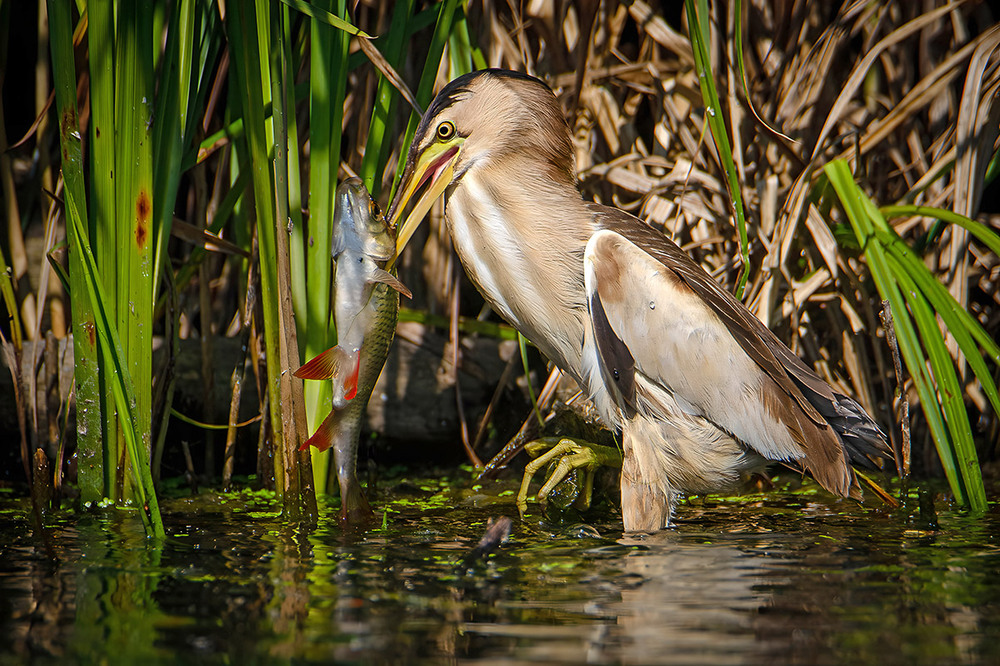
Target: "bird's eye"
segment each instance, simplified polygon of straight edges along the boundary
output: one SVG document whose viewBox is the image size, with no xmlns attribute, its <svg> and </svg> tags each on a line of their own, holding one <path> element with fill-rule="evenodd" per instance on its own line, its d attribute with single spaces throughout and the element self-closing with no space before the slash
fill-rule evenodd
<svg viewBox="0 0 1000 666">
<path fill-rule="evenodd" d="M 444 121 L 438 125 L 436 131 L 438 139 L 442 141 L 446 141 L 452 138 L 456 132 L 454 124 L 449 121 Z"/>
</svg>

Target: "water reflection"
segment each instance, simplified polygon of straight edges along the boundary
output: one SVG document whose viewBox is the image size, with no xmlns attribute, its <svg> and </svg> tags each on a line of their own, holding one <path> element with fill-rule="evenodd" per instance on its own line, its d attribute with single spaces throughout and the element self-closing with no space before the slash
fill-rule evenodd
<svg viewBox="0 0 1000 666">
<path fill-rule="evenodd" d="M 560 528 L 535 519 L 515 523 L 512 541 L 486 560 L 463 564 L 464 555 L 478 542 L 489 516 L 513 512 L 509 498 L 465 502 L 455 496 L 419 509 L 396 503 L 388 528 L 359 535 L 341 533 L 333 520 L 311 533 L 282 525 L 267 499 L 207 496 L 164 503 L 169 539 L 160 549 L 149 547 L 138 521 L 118 513 L 80 519 L 57 518 L 47 527 L 49 552 L 24 518 L 26 507 L 8 501 L 0 511 L 0 664 L 26 661 L 128 662 L 223 661 L 238 663 L 295 661 L 389 663 L 457 661 L 502 662 L 737 664 L 742 663 L 998 663 L 1000 659 L 1000 521 L 995 514 L 980 521 L 942 512 L 940 532 L 916 532 L 901 518 L 877 515 L 854 505 L 776 495 L 765 500 L 689 505 L 678 528 L 647 536 L 623 536 L 613 524 Z"/>
</svg>

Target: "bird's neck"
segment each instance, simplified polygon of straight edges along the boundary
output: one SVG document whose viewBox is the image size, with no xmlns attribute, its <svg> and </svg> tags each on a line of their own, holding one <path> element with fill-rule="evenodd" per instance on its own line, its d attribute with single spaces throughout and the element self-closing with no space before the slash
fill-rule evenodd
<svg viewBox="0 0 1000 666">
<path fill-rule="evenodd" d="M 539 174 L 529 161 L 476 167 L 467 171 L 449 192 L 446 208 L 447 221 L 456 251 L 467 273 L 494 310 L 540 348 L 543 353 L 576 378 L 581 379 L 581 355 L 586 307 L 583 279 L 583 255 L 586 242 L 596 228 L 579 193 L 570 183 L 560 183 Z"/>
</svg>

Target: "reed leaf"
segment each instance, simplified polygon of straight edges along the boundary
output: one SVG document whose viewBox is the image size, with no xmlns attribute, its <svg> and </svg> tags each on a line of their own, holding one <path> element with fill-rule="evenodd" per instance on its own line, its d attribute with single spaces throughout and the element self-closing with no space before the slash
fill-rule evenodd
<svg viewBox="0 0 1000 666">
<path fill-rule="evenodd" d="M 275 271 L 278 314 L 278 336 L 281 414 L 283 419 L 285 472 L 284 512 L 287 518 L 297 521 L 316 522 L 317 513 L 309 452 L 300 448 L 306 440 L 303 382 L 293 377 L 289 369 L 300 361 L 293 312 L 289 249 L 289 229 L 301 225 L 299 166 L 294 108 L 294 90 L 285 83 L 294 79 L 291 45 L 291 23 L 288 6 L 274 6 L 280 20 L 269 22 L 271 49 L 268 55 L 273 111 L 275 209 L 274 248 L 276 262 Z M 258 11 L 258 22 L 264 14 Z M 259 22 L 259 31 L 266 25 Z"/>
<path fill-rule="evenodd" d="M 922 216 L 934 218 L 963 227 L 984 244 L 995 254 L 1000 255 L 1000 235 L 985 225 L 970 218 L 946 209 L 926 206 L 910 205 L 896 205 L 894 206 L 884 206 L 879 209 L 883 216 L 888 219 L 896 217 L 909 216 Z"/>
<path fill-rule="evenodd" d="M 118 267 L 116 227 L 117 222 L 116 190 L 114 176 L 116 167 L 115 96 L 114 66 L 115 54 L 114 6 L 110 0 L 93 0 L 88 7 L 88 24 L 87 29 L 90 71 L 90 134 L 89 239 L 96 249 L 97 265 L 103 269 L 102 277 L 107 291 L 114 294 Z M 103 475 L 101 497 L 115 487 L 114 471 L 118 463 L 118 423 L 109 400 L 111 393 L 105 367 L 99 363 L 100 387 L 98 394 L 98 411 L 103 417 L 101 450 Z M 116 321 L 118 303 L 117 299 L 105 305 L 111 317 Z"/>
<path fill-rule="evenodd" d="M 984 513 L 987 505 L 977 454 L 973 441 L 971 427 L 963 400 L 963 392 L 954 366 L 954 362 L 947 348 L 934 311 L 928 304 L 926 297 L 895 256 L 890 253 L 887 257 L 892 276 L 898 281 L 905 299 L 916 321 L 937 387 L 937 397 L 944 415 L 949 437 L 947 441 L 935 441 L 942 462 L 946 461 L 956 469 L 948 477 L 950 483 L 955 484 L 961 489 L 955 493 L 962 504 L 970 506 L 975 513 Z"/>
<path fill-rule="evenodd" d="M 117 294 L 117 332 L 124 344 L 131 382 L 136 387 L 134 409 L 137 429 L 135 433 L 143 450 L 144 465 L 148 468 L 151 451 L 152 321 L 153 296 L 152 271 L 153 217 L 152 123 L 154 91 L 152 33 L 153 8 L 151 0 L 139 0 L 116 7 L 115 71 L 115 181 L 117 214 L 115 230 L 118 265 L 115 289 L 108 294 Z"/>
<path fill-rule="evenodd" d="M 78 481 L 82 503 L 96 503 L 104 497 L 104 423 L 102 407 L 103 394 L 100 377 L 95 318 L 90 298 L 81 297 L 71 301 L 71 310 L 75 367 L 74 375 L 77 416 Z M 62 169 L 65 201 L 72 200 L 78 209 L 86 210 L 86 186 L 83 170 L 82 143 L 80 139 L 76 101 L 76 77 L 70 8 L 67 3 L 49 0 L 48 5 L 53 73 L 62 150 Z M 67 291 L 72 294 L 85 294 L 87 290 L 85 271 L 79 252 L 70 252 Z M 73 225 L 68 225 L 67 234 L 70 244 L 78 244 Z M 92 114 L 91 127 L 96 123 Z"/>
<path fill-rule="evenodd" d="M 303 353 L 302 361 L 311 359 L 333 344 L 335 337 L 332 333 L 330 306 L 332 267 L 331 246 L 334 203 L 341 153 L 343 109 L 346 90 L 349 39 L 346 33 L 316 19 L 310 21 L 310 139 L 308 209 L 308 228 L 300 228 L 292 240 L 292 273 L 296 312 L 306 314 L 297 318 Z M 307 382 L 305 386 L 306 415 L 309 432 L 313 432 L 332 407 L 331 382 Z M 328 492 L 330 451 L 312 450 L 314 488 L 321 492 Z M 317 8 L 334 11 L 339 18 L 346 19 L 346 0 L 327 0 Z"/>
<path fill-rule="evenodd" d="M 994 364 L 1000 365 L 1000 345 L 990 338 L 979 322 L 965 309 L 955 299 L 941 282 L 937 280 L 901 239 L 887 231 L 876 230 L 876 235 L 892 256 L 929 301 L 949 332 L 953 334 L 964 356 L 974 371 L 996 412 L 1000 414 L 1000 395 L 981 354 L 985 351 Z"/>
<path fill-rule="evenodd" d="M 176 199 L 181 177 L 194 163 L 187 164 L 184 157 L 191 149 L 195 137 L 194 126 L 203 106 L 210 72 L 222 43 L 217 11 L 205 3 L 194 0 L 180 0 L 171 10 L 158 83 L 154 130 L 154 152 L 158 157 L 154 171 L 154 218 L 156 229 L 153 288 L 160 284 L 160 275 L 173 220 L 173 203 Z"/>
<path fill-rule="evenodd" d="M 426 59 L 417 90 L 416 97 L 419 105 L 424 108 L 428 107 L 434 93 L 433 87 L 441 58 L 450 33 L 456 8 L 458 4 L 456 0 L 444 0 L 440 5 L 440 10 L 434 32 L 428 47 Z M 409 117 L 400 148 L 400 155 L 406 155 L 420 120 L 420 115 L 413 111 Z M 391 189 L 389 200 L 393 199 L 405 166 L 405 160 L 401 159 L 398 164 Z"/>
<path fill-rule="evenodd" d="M 287 7 L 264 0 L 252 3 L 240 3 L 227 14 L 227 23 L 247 143 L 249 147 L 260 256 L 260 290 L 263 309 L 263 328 L 267 360 L 267 388 L 273 438 L 275 485 L 281 497 L 286 516 L 294 520 L 315 518 L 315 505 L 308 454 L 297 451 L 304 436 L 299 427 L 305 421 L 300 382 L 292 382 L 289 365 L 299 362 L 292 313 L 287 231 L 290 222 L 289 193 L 288 121 L 285 111 L 291 91 L 284 83 L 290 79 L 290 24 Z M 267 103 L 273 109 L 269 120 L 264 113 Z"/>
<path fill-rule="evenodd" d="M 1 247 L 0 249 L 0 294 L 10 318 L 10 328 L 11 342 L 16 350 L 21 351 L 23 341 L 23 335 L 17 300 L 15 296 L 12 277 L 12 272 Z"/>
<path fill-rule="evenodd" d="M 948 481 L 958 501 L 980 514 L 986 509 L 985 491 L 959 384 L 952 359 L 948 353 L 934 311 L 928 304 L 927 293 L 934 293 L 935 289 L 923 290 L 909 273 L 916 270 L 913 261 L 904 266 L 905 258 L 881 213 L 856 184 L 846 162 L 838 159 L 825 166 L 824 170 L 840 201 L 857 237 L 879 293 L 890 302 L 901 353 L 913 379 Z M 952 308 L 937 308 L 945 321 L 957 321 Z M 943 306 L 939 293 L 934 298 Z"/>
<path fill-rule="evenodd" d="M 367 39 L 371 39 L 368 34 L 360 30 L 342 16 L 331 12 L 329 10 L 314 3 L 305 2 L 304 0 L 280 0 L 287 6 L 307 16 L 315 21 L 323 23 L 343 31 L 348 34 L 357 36 Z"/>
<path fill-rule="evenodd" d="M 239 2 L 227 12 L 226 18 L 234 75 L 250 158 L 251 181 L 253 186 L 257 233 L 260 251 L 260 294 L 262 303 L 264 343 L 267 356 L 267 391 L 269 395 L 270 422 L 273 434 L 275 486 L 282 500 L 286 499 L 286 469 L 294 462 L 285 458 L 283 421 L 281 411 L 281 380 L 278 309 L 275 198 L 272 165 L 267 147 L 273 144 L 273 136 L 264 109 L 270 102 L 270 72 L 267 56 L 270 52 L 269 3 L 259 2 Z"/>
<path fill-rule="evenodd" d="M 364 154 L 359 175 L 374 199 L 378 199 L 382 185 L 381 178 L 393 142 L 388 135 L 396 102 L 396 90 L 389 78 L 382 76 L 379 81 Z M 395 5 L 383 55 L 388 63 L 397 69 L 403 54 L 408 22 L 413 13 L 414 0 L 399 0 Z"/>
<path fill-rule="evenodd" d="M 73 56 L 69 5 L 51 0 L 48 5 L 51 30 L 50 40 L 53 53 L 54 72 L 60 125 L 60 137 L 63 153 L 62 169 L 65 185 L 65 207 L 70 247 L 70 279 L 73 292 L 74 324 L 80 324 L 76 338 L 87 341 L 82 348 L 100 349 L 102 363 L 106 369 L 104 376 L 109 378 L 113 401 L 120 417 L 132 478 L 132 485 L 147 534 L 159 538 L 165 536 L 149 466 L 149 453 L 142 446 L 143 423 L 137 409 L 138 401 L 133 385 L 129 364 L 108 306 L 113 300 L 105 291 L 96 260 L 91 250 L 87 228 L 86 193 L 82 164 L 83 159 L 76 107 L 76 75 L 72 66 Z M 76 358 L 78 387 L 84 380 L 96 384 L 94 374 L 80 373 L 81 356 Z M 78 306 L 81 314 L 92 316 L 93 320 L 81 319 L 76 313 Z M 88 492 L 94 493 L 94 479 L 90 477 Z M 148 439 L 148 419 L 145 432 Z M 79 342 L 74 348 L 81 350 Z"/>
<path fill-rule="evenodd" d="M 738 234 L 741 263 L 740 274 L 736 287 L 736 297 L 741 300 L 749 275 L 749 247 L 740 182 L 733 159 L 731 145 L 714 79 L 708 45 L 712 42 L 709 24 L 709 12 L 707 0 L 684 0 L 695 64 L 705 108 L 705 117 L 716 146 L 716 153 L 722 165 Z"/>
</svg>

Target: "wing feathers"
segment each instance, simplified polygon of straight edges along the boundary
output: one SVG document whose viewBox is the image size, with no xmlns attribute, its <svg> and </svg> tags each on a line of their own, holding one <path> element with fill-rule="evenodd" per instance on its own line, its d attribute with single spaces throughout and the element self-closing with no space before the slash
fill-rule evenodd
<svg viewBox="0 0 1000 666">
<path fill-rule="evenodd" d="M 762 323 L 666 237 L 623 212 L 595 205 L 591 205 L 602 227 L 588 245 L 585 264 L 597 279 L 595 291 L 602 309 L 597 318 L 603 317 L 633 357 L 636 368 L 699 410 L 701 414 L 769 459 L 789 461 L 808 470 L 823 486 L 840 495 L 856 494 L 857 486 L 846 458 L 886 449 L 879 429 L 856 402 L 834 391 L 773 335 Z"/>
</svg>

